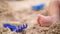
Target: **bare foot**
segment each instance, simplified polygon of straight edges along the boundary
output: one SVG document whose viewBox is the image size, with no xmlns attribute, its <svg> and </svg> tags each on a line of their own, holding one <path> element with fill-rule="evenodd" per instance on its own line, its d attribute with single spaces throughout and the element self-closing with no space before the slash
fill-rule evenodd
<svg viewBox="0 0 60 34">
<path fill-rule="evenodd" d="M 40 26 L 50 26 L 53 22 L 53 18 L 49 16 L 38 15 L 37 18 L 38 16 L 37 21 Z"/>
<path fill-rule="evenodd" d="M 59 13 L 60 15 L 59 8 L 60 10 L 59 5 L 60 7 L 59 2 L 58 0 L 56 1 L 54 1 L 50 3 L 48 10 L 48 16 L 38 15 L 37 17 L 37 21 L 39 25 L 44 26 L 49 26 L 53 23 L 55 22 L 53 21 L 58 21 L 59 19 Z"/>
</svg>

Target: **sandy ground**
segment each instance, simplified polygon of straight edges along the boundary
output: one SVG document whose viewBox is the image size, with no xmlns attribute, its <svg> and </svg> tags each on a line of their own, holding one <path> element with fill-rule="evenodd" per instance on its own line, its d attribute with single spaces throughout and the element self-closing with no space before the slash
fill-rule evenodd
<svg viewBox="0 0 60 34">
<path fill-rule="evenodd" d="M 0 13 L 1 14 L 0 17 L 1 26 L 0 24 L 1 27 L 0 28 L 1 29 L 0 34 L 46 34 L 47 30 L 50 28 L 48 27 L 41 27 L 38 25 L 36 19 L 37 21 L 37 14 L 41 14 L 46 15 L 44 13 L 44 11 L 45 13 L 48 8 L 48 6 L 50 2 L 50 0 L 26 0 L 22 1 L 8 1 L 8 6 L 9 4 L 8 8 L 11 9 L 4 12 Z M 28 23 L 28 28 L 27 29 L 23 31 L 18 33 L 10 31 L 9 29 L 6 29 L 3 27 L 2 26 L 3 23 L 6 23 L 18 25 L 26 23 Z M 40 10 L 41 11 L 36 11 L 32 10 L 32 6 L 35 5 L 40 4 L 41 3 L 45 3 L 45 5 L 44 9 Z M 0 9 L 1 9 L 1 8 L 0 7 Z"/>
<path fill-rule="evenodd" d="M 9 1 L 8 3 L 9 7 L 7 7 L 11 9 L 2 14 L 3 16 L 0 17 L 2 18 L 0 18 L 2 22 L 5 22 L 10 23 L 8 22 L 13 23 L 17 23 L 16 24 L 21 22 L 25 22 L 29 24 L 29 25 L 36 24 L 37 13 L 38 14 L 40 14 L 41 12 L 41 14 L 45 12 L 46 12 L 47 8 L 47 7 L 49 4 L 50 0 L 26 0 L 22 1 Z M 35 5 L 40 4 L 41 3 L 45 3 L 45 8 L 43 10 L 37 11 L 32 10 L 32 6 Z M 6 14 L 7 15 L 5 15 L 5 14 Z M 13 22 L 11 22 L 11 21 L 12 21 Z M 4 15 L 3 15 L 3 14 L 4 14 Z"/>
</svg>

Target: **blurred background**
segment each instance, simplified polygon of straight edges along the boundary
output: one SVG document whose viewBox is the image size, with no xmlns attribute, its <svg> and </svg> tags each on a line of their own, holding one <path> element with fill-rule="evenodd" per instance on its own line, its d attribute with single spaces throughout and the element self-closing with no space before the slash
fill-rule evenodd
<svg viewBox="0 0 60 34">
<path fill-rule="evenodd" d="M 48 6 L 51 0 L 0 0 L 0 34 L 45 34 L 47 32 L 45 30 L 49 29 L 45 27 L 41 27 L 37 25 L 37 16 L 38 14 L 47 15 L 48 10 Z M 5 29 L 2 25 L 5 23 L 8 23 L 16 26 L 19 25 L 27 23 L 28 25 L 27 29 L 23 31 L 18 33 L 10 31 L 10 29 L 6 28 Z M 44 4 L 44 5 L 43 9 L 37 11 L 32 8 L 33 6 L 38 5 L 40 4 Z"/>
</svg>

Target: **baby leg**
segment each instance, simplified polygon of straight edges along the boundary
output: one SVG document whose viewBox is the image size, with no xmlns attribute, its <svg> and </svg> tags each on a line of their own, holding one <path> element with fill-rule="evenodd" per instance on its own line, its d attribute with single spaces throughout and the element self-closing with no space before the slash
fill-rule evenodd
<svg viewBox="0 0 60 34">
<path fill-rule="evenodd" d="M 44 26 L 50 26 L 53 22 L 58 20 L 59 18 L 59 1 L 52 1 L 49 6 L 48 11 L 48 16 L 38 15 L 37 21 L 39 25 Z"/>
<path fill-rule="evenodd" d="M 52 1 L 49 6 L 48 11 L 48 15 L 53 17 L 54 19 L 54 21 L 59 20 L 59 1 L 57 0 L 53 1 Z"/>
</svg>

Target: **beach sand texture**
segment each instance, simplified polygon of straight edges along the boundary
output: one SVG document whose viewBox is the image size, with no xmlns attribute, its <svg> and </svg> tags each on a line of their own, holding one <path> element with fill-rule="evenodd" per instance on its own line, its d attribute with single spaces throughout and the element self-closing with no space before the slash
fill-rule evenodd
<svg viewBox="0 0 60 34">
<path fill-rule="evenodd" d="M 40 14 L 46 15 L 44 13 L 48 10 L 48 6 L 50 2 L 50 0 L 22 0 L 20 1 L 8 1 L 4 3 L 1 1 L 0 2 L 0 24 L 1 22 L 0 27 L 0 34 L 47 34 L 49 33 L 45 33 L 49 30 L 49 27 L 42 27 L 37 24 L 37 15 Z M 23 31 L 18 33 L 11 31 L 9 30 L 11 29 L 5 28 L 1 25 L 3 25 L 3 23 L 7 23 L 12 24 L 18 26 L 16 25 L 21 25 L 27 23 L 28 25 L 27 29 L 26 29 Z M 45 3 L 45 6 L 42 10 L 38 11 L 34 11 L 32 8 L 33 5 L 36 5 L 41 3 Z"/>
</svg>

